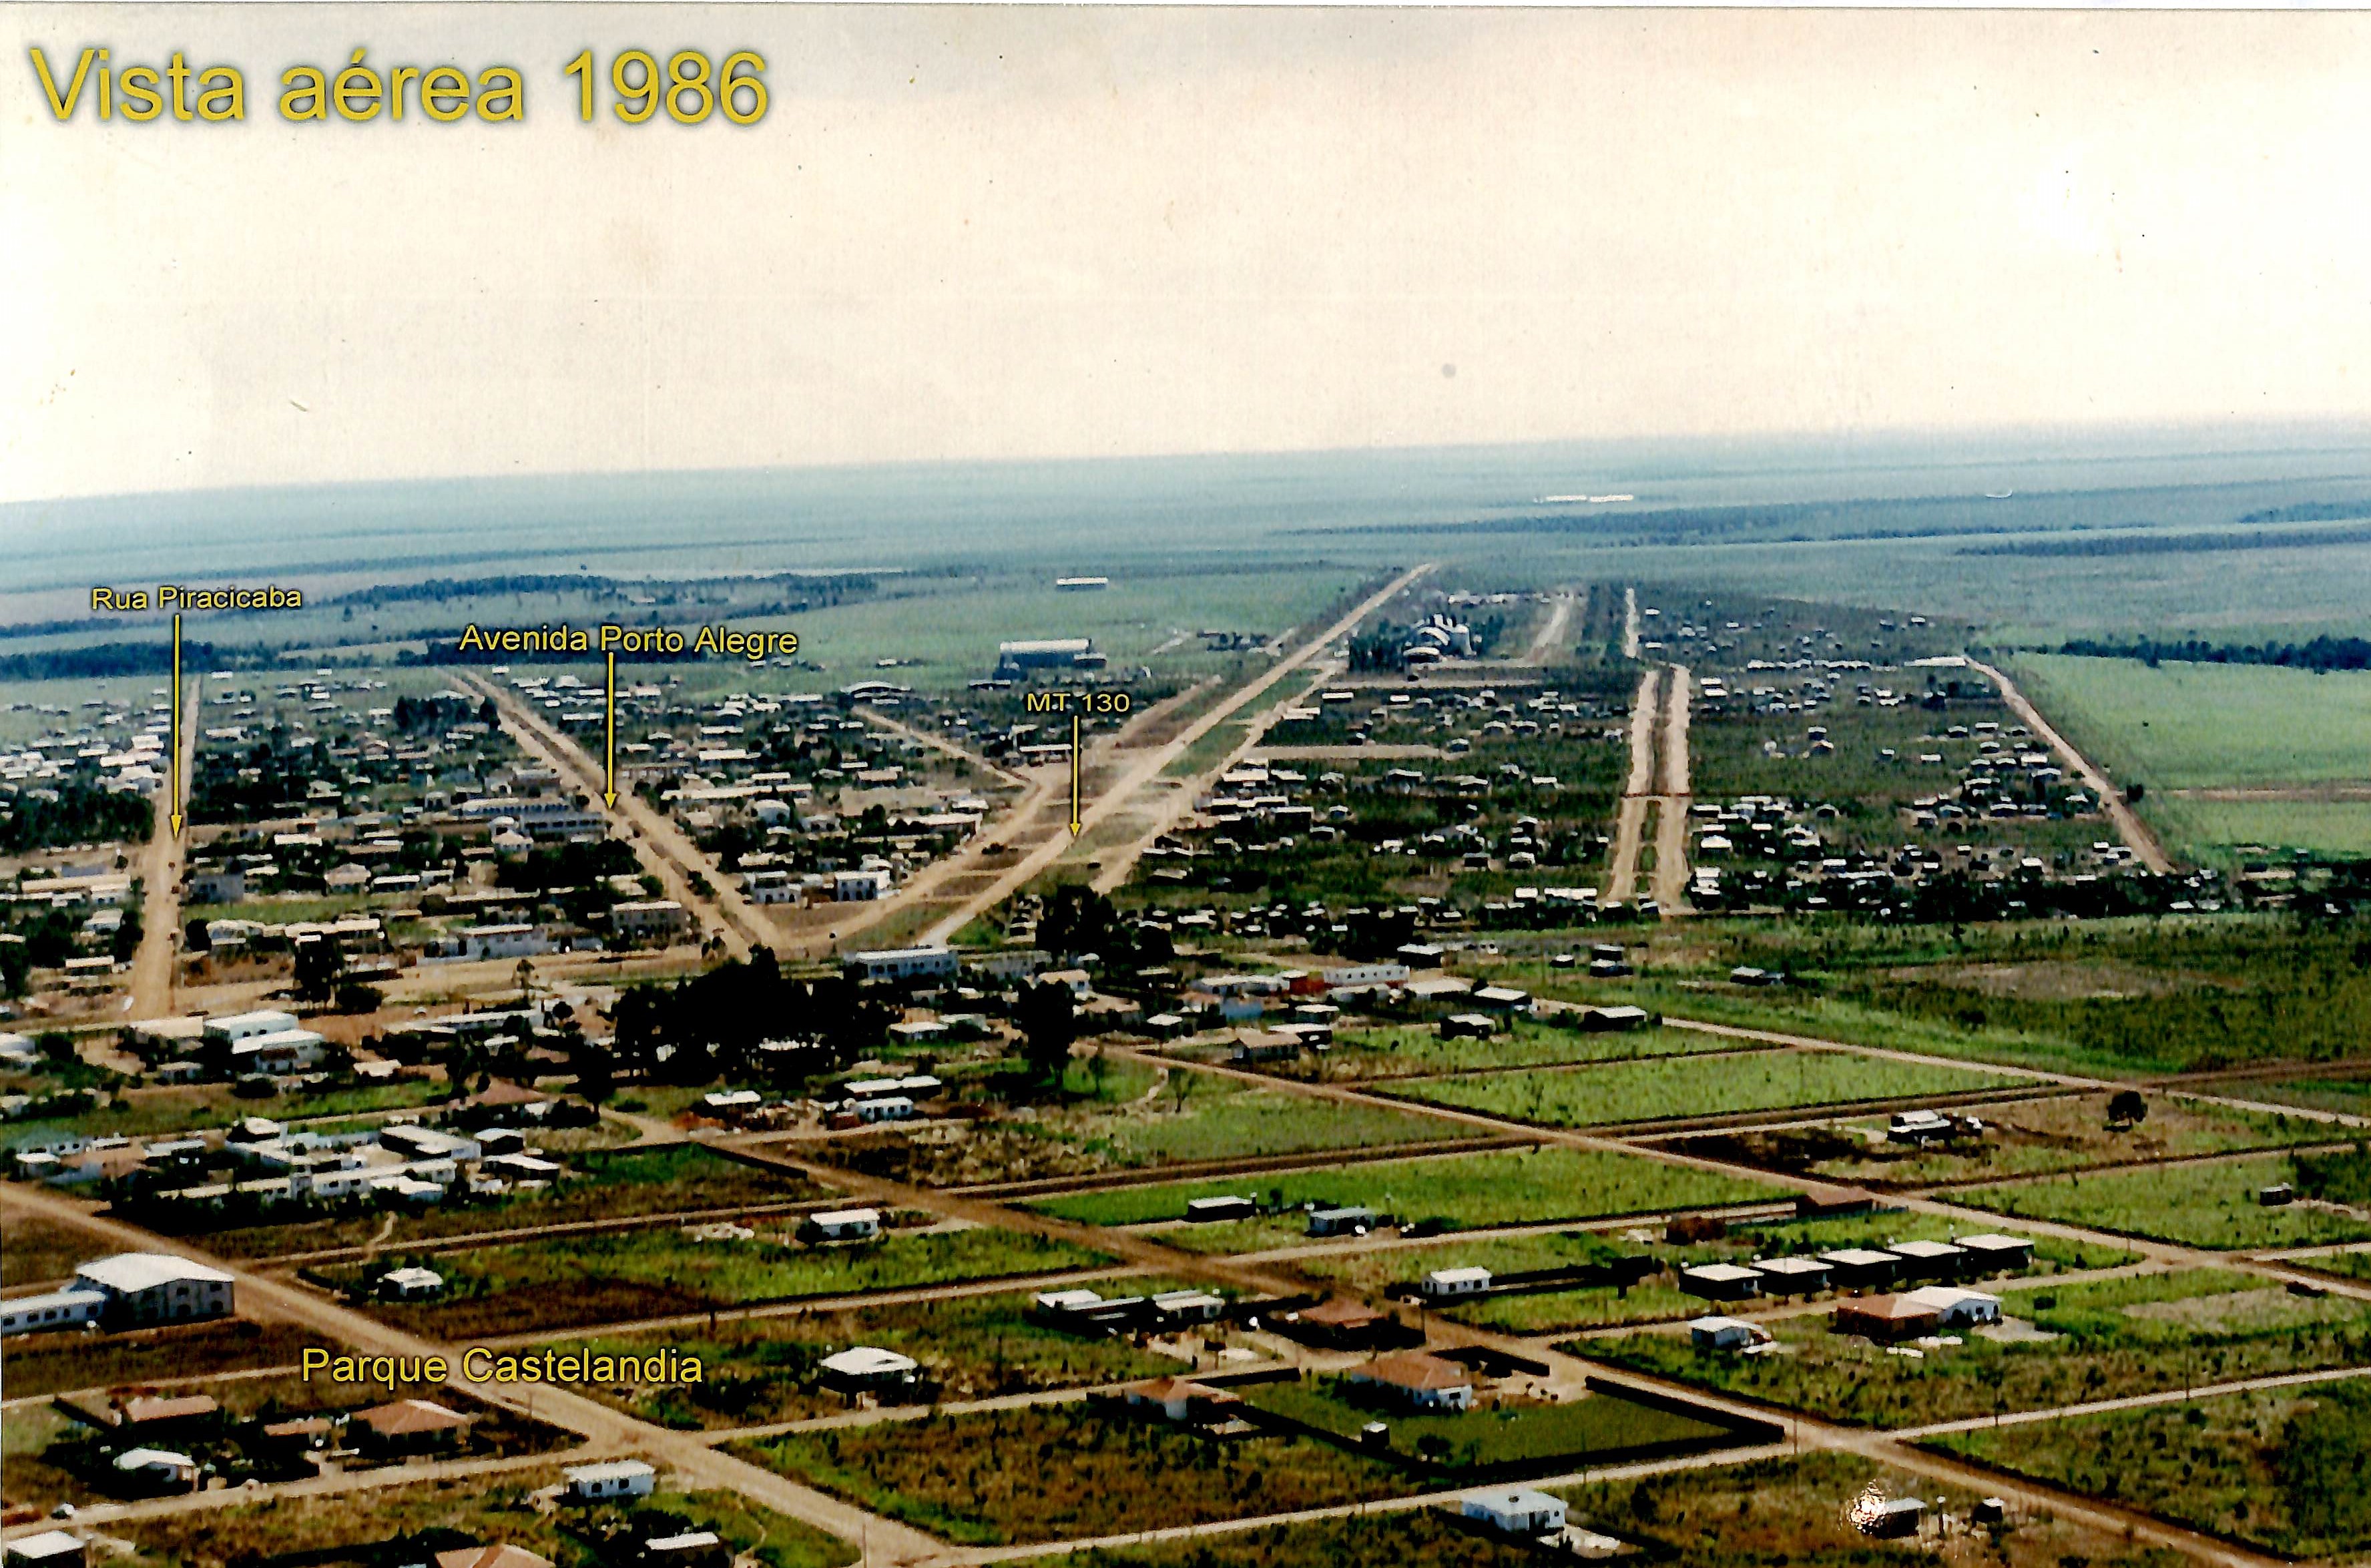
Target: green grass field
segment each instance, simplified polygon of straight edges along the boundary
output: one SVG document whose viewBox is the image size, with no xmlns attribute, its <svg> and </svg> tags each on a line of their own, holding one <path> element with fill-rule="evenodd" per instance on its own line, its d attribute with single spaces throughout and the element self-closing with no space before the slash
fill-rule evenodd
<svg viewBox="0 0 2371 1568">
<path fill-rule="evenodd" d="M 1405 1486 L 1394 1468 L 1310 1438 L 1264 1436 L 1233 1443 L 1210 1443 L 1162 1423 L 1106 1416 L 1072 1404 L 937 1417 L 918 1422 L 827 1429 L 734 1446 L 733 1452 L 960 1544 L 1001 1544 L 1091 1537 L 1143 1528 L 1147 1521 L 1184 1525 L 1331 1505 L 1392 1495 Z"/>
<path fill-rule="evenodd" d="M 974 1228 L 943 1232 L 887 1234 L 875 1242 L 808 1248 L 769 1240 L 696 1242 L 676 1230 L 570 1238 L 438 1255 L 433 1262 L 447 1281 L 447 1298 L 434 1304 L 379 1305 L 372 1310 L 390 1321 L 452 1339 L 624 1321 L 749 1302 L 856 1293 L 1099 1266 L 1113 1260 L 1087 1249 L 1005 1230 Z"/>
<path fill-rule="evenodd" d="M 1647 1059 L 1556 1070 L 1482 1075 L 1431 1080 L 1410 1086 L 1402 1091 L 1431 1102 L 1551 1125 L 1578 1126 L 1974 1090 L 2006 1086 L 2020 1081 L 2002 1075 L 1822 1051 L 1775 1050 L 1717 1055 Z"/>
<path fill-rule="evenodd" d="M 1665 1029 L 1595 1032 L 1556 1027 L 1525 1019 L 1494 1036 L 1443 1039 L 1431 1026 L 1407 1025 L 1340 1032 L 1323 1072 L 1326 1078 L 1378 1078 L 1416 1074 L 1458 1073 L 1486 1068 L 1620 1060 L 1731 1049 L 1736 1043 L 1696 1032 Z"/>
<path fill-rule="evenodd" d="M 1387 1421 L 1391 1450 L 1403 1458 L 1431 1453 L 1440 1468 L 1452 1473 L 1512 1466 L 1535 1467 L 1540 1470 L 1570 1470 L 1581 1464 L 1617 1462 L 1623 1452 L 1664 1444 L 1719 1445 L 1728 1435 L 1719 1426 L 1602 1394 L 1558 1404 L 1524 1405 L 1417 1416 L 1379 1404 L 1344 1378 L 1257 1385 L 1244 1390 L 1243 1399 L 1255 1408 L 1337 1437 L 1355 1440 L 1367 1422 Z"/>
<path fill-rule="evenodd" d="M 2105 1498 L 2295 1558 L 2341 1557 L 2371 1547 L 2371 1493 L 2361 1481 L 2371 1461 L 2371 1381 L 2354 1378 L 2305 1387 L 2251 1392 L 2047 1423 L 1969 1432 L 1936 1439 L 1930 1446 L 2075 1491 Z"/>
<path fill-rule="evenodd" d="M 1442 1217 L 1460 1227 L 1524 1223 L 1776 1200 L 1785 1194 L 1778 1186 L 1680 1168 L 1637 1156 L 1550 1147 L 1527 1150 L 1378 1162 L 1307 1172 L 1165 1183 L 1045 1200 L 1030 1205 L 1066 1217 L 1101 1225 L 1126 1225 L 1182 1217 L 1188 1199 L 1233 1193 L 1266 1199 L 1277 1193 L 1286 1205 L 1320 1202 L 1370 1206 L 1408 1218 Z M 1205 1251 L 1236 1251 L 1298 1240 L 1305 1228 L 1298 1216 L 1194 1226 L 1166 1232 L 1167 1239 Z"/>
<path fill-rule="evenodd" d="M 2201 1164 L 2118 1170 L 1954 1191 L 1952 1201 L 2008 1215 L 2068 1223 L 2212 1249 L 2253 1249 L 2310 1245 L 2371 1238 L 2371 1225 L 2303 1204 L 2267 1207 L 2257 1203 L 2259 1189 L 2290 1180 L 2293 1166 L 2284 1155 L 2268 1155 Z"/>
</svg>

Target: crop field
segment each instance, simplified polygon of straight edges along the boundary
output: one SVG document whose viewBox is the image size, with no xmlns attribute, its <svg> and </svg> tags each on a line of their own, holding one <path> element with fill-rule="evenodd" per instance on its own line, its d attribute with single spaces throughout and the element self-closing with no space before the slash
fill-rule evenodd
<svg viewBox="0 0 2371 1568">
<path fill-rule="evenodd" d="M 1825 1129 L 1770 1134 L 1763 1152 L 1778 1170 L 1800 1170 L 1829 1180 L 1914 1184 L 1971 1181 L 2329 1141 L 2333 1130 L 2328 1124 L 2299 1117 L 2212 1105 L 2177 1096 L 2146 1095 L 2147 1115 L 2130 1126 L 2107 1119 L 2111 1092 L 2101 1091 L 1963 1108 L 1962 1113 L 1979 1117 L 1988 1129 L 1980 1143 L 1926 1147 L 1886 1142 L 1886 1119 L 1878 1117 Z"/>
<path fill-rule="evenodd" d="M 2007 1316 L 2030 1324 L 2034 1334 L 2010 1338 L 1965 1330 L 1960 1344 L 1926 1346 L 1915 1359 L 1832 1331 L 1824 1315 L 1785 1317 L 1768 1322 L 1783 1351 L 1756 1356 L 1696 1351 L 1683 1330 L 1654 1329 L 1571 1343 L 1574 1354 L 1860 1425 L 1895 1427 L 2035 1410 L 2291 1372 L 2371 1365 L 2371 1304 L 2342 1297 L 2300 1297 L 2258 1277 L 2195 1269 L 2017 1290 L 2006 1296 Z"/>
<path fill-rule="evenodd" d="M 821 1358 L 861 1343 L 914 1356 L 944 1401 L 977 1400 L 1040 1389 L 1093 1386 L 1176 1370 L 1176 1361 L 1137 1349 L 1125 1339 L 1086 1338 L 1039 1325 L 1026 1317 L 1027 1294 L 1012 1294 L 744 1320 L 705 1332 L 680 1330 L 587 1340 L 586 1345 L 610 1354 L 646 1355 L 664 1346 L 702 1360 L 702 1382 L 596 1394 L 645 1419 L 681 1430 L 758 1425 L 835 1412 L 850 1407 L 846 1396 L 815 1386 Z M 1132 1293 L 1148 1288 L 1139 1280 L 1126 1286 Z"/>
<path fill-rule="evenodd" d="M 308 1251 L 354 1246 L 378 1239 L 390 1246 L 419 1245 L 451 1237 L 593 1220 L 614 1220 L 813 1200 L 827 1196 L 826 1190 L 789 1171 L 762 1170 L 688 1144 L 654 1148 L 586 1152 L 566 1157 L 580 1175 L 540 1193 L 455 1201 L 393 1218 L 369 1213 L 337 1214 L 298 1223 L 272 1222 L 208 1233 L 207 1244 L 230 1256 L 267 1259 Z"/>
<path fill-rule="evenodd" d="M 1138 1529 L 1148 1517 L 1178 1526 L 1386 1497 L 1403 1488 L 1396 1468 L 1305 1437 L 1260 1437 L 1231 1443 L 1209 1443 L 1164 1424 L 1104 1414 L 1074 1404 L 947 1416 L 882 1425 L 833 1428 L 734 1446 L 734 1452 L 961 1544 L 1004 1544 L 1097 1536 Z"/>
<path fill-rule="evenodd" d="M 2371 1223 L 2305 1203 L 2266 1208 L 2257 1201 L 2260 1189 L 2292 1180 L 2294 1166 L 2285 1156 L 2269 1155 L 2192 1165 L 2115 1170 L 2043 1179 L 2023 1183 L 1954 1190 L 1952 1201 L 2012 1216 L 2054 1220 L 2205 1248 L 2254 1249 L 2311 1245 L 2371 1238 Z"/>
<path fill-rule="evenodd" d="M 2018 672 L 2032 695 L 2091 755 L 2147 787 L 2143 807 L 2176 845 L 2220 860 L 2242 844 L 2356 856 L 2371 848 L 2371 801 L 2333 799 L 2319 792 L 2333 785 L 2371 781 L 2371 674 L 2167 662 L 2153 669 L 2137 660 L 2020 656 Z"/>
<path fill-rule="evenodd" d="M 1284 1069 L 1290 1076 L 1336 1080 L 1378 1079 L 1417 1075 L 1449 1074 L 1484 1069 L 1622 1060 L 1730 1049 L 1733 1043 L 1698 1032 L 1658 1028 L 1622 1032 L 1588 1032 L 1528 1019 L 1518 1019 L 1507 1030 L 1485 1039 L 1468 1036 L 1442 1039 L 1436 1029 L 1419 1024 L 1338 1031 L 1332 1052 L 1309 1065 Z"/>
<path fill-rule="evenodd" d="M 369 1491 L 293 1496 L 207 1510 L 162 1516 L 110 1528 L 137 1547 L 136 1568 L 229 1568 L 229 1564 L 300 1553 L 356 1554 L 391 1541 L 424 1539 L 434 1551 L 450 1550 L 456 1542 L 512 1543 L 547 1557 L 563 1568 L 599 1568 L 607 1560 L 574 1525 L 625 1518 L 624 1511 L 607 1507 L 590 1517 L 537 1507 L 530 1493 L 561 1481 L 557 1464 L 490 1477 L 470 1476 Z M 635 1516 L 656 1527 L 679 1520 L 666 1534 L 707 1528 L 769 1568 L 839 1568 L 858 1556 L 854 1546 L 729 1493 L 663 1488 L 639 1505 Z"/>
<path fill-rule="evenodd" d="M 1188 1199 L 1234 1193 L 1294 1206 L 1310 1203 L 1365 1205 L 1409 1219 L 1438 1217 L 1460 1227 L 1528 1223 L 1777 1200 L 1780 1191 L 1754 1182 L 1696 1171 L 1637 1156 L 1550 1147 L 1380 1162 L 1306 1172 L 1165 1183 L 1038 1201 L 1031 1207 L 1094 1225 L 1131 1225 L 1182 1217 Z M 1209 1252 L 1297 1241 L 1304 1229 L 1298 1214 L 1267 1219 L 1193 1226 L 1166 1233 L 1166 1239 Z"/>
<path fill-rule="evenodd" d="M 617 1322 L 758 1301 L 839 1295 L 1068 1270 L 1110 1262 L 1106 1255 L 1018 1232 L 971 1227 L 955 1230 L 888 1234 L 876 1242 L 808 1247 L 772 1240 L 696 1242 L 680 1232 L 605 1234 L 438 1254 L 433 1262 L 446 1280 L 447 1298 L 433 1304 L 377 1304 L 369 1309 L 390 1323 L 449 1339 Z"/>
<path fill-rule="evenodd" d="M 1995 1074 L 1834 1052 L 1784 1049 L 1632 1061 L 1544 1071 L 1480 1075 L 1423 1081 L 1400 1091 L 1428 1101 L 1547 1125 L 1585 1126 L 1748 1111 L 1960 1092 L 2008 1086 L 2020 1080 Z"/>
<path fill-rule="evenodd" d="M 1390 1450 L 1404 1460 L 1423 1456 L 1450 1474 L 1520 1466 L 1544 1472 L 1617 1461 L 1623 1453 L 1668 1445 L 1721 1447 L 1733 1439 L 1720 1426 L 1601 1393 L 1560 1403 L 1516 1403 L 1460 1412 L 1417 1415 L 1382 1406 L 1342 1378 L 1324 1378 L 1311 1381 L 1263 1384 L 1245 1389 L 1243 1398 L 1255 1409 L 1343 1440 L 1358 1440 L 1364 1424 L 1382 1418 L 1390 1423 Z"/>
<path fill-rule="evenodd" d="M 1791 1564 L 1798 1568 L 1861 1568 L 1868 1563 L 1929 1560 L 1917 1549 L 1873 1542 L 1848 1524 L 1845 1511 L 1856 1497 L 1871 1491 L 1882 1497 L 1919 1496 L 1962 1519 L 1984 1492 L 1839 1453 L 1814 1453 L 1718 1468 L 1694 1468 L 1650 1476 L 1559 1488 L 1577 1525 L 1637 1543 L 1674 1568 L 1732 1568 L 1736 1564 Z M 2012 1527 L 1973 1532 L 1944 1545 L 1932 1559 L 1961 1568 L 1987 1562 L 2017 1568 L 2065 1568 L 2095 1562 L 2126 1568 L 2171 1568 L 2189 1560 L 2073 1524 L 2043 1511 L 2019 1517 Z"/>
<path fill-rule="evenodd" d="M 2104 1497 L 2292 1558 L 2342 1557 L 2371 1546 L 2371 1493 L 2361 1482 L 2371 1459 L 2371 1381 L 2354 1378 L 2298 1388 L 2247 1392 L 2156 1407 L 1947 1435 L 1930 1446 L 2073 1490 Z"/>
</svg>

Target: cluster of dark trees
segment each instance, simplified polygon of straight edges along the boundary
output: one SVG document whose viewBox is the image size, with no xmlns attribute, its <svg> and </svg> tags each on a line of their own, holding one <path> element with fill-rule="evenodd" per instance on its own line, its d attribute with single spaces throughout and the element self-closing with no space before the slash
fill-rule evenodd
<svg viewBox="0 0 2371 1568">
<path fill-rule="evenodd" d="M 614 1073 L 686 1086 L 706 1084 L 723 1077 L 758 1078 L 786 1072 L 801 1079 L 839 1068 L 879 1043 L 901 1011 L 841 976 L 805 982 L 783 974 L 771 953 L 760 947 L 746 961 L 734 960 L 673 986 L 643 984 L 625 991 L 616 1006 Z M 774 1064 L 756 1048 L 764 1042 L 780 1040 L 812 1043 L 788 1064 Z"/>
<path fill-rule="evenodd" d="M 399 695 L 393 707 L 392 720 L 397 731 L 408 734 L 438 732 L 459 723 L 474 720 L 492 727 L 500 723 L 497 709 L 492 698 L 485 698 L 474 706 L 464 698 L 437 696 L 420 698 Z"/>
<path fill-rule="evenodd" d="M 145 840 L 152 831 L 153 809 L 146 796 L 106 790 L 88 783 L 68 781 L 56 788 L 54 801 L 29 793 L 16 794 L 0 813 L 0 854 L 17 855 L 65 844 Z"/>
<path fill-rule="evenodd" d="M 2371 667 L 2371 639 L 2319 635 L 2304 643 L 2214 644 L 2196 638 L 2161 640 L 2145 637 L 2124 642 L 2081 639 L 2065 641 L 2058 651 L 2068 655 L 2139 660 L 2154 669 L 2163 661 L 2284 667 L 2318 671 L 2359 671 Z"/>
</svg>

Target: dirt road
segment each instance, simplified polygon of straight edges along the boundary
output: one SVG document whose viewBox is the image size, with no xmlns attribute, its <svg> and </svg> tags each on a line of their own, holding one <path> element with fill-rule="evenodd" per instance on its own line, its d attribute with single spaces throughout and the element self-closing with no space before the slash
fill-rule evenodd
<svg viewBox="0 0 2371 1568">
<path fill-rule="evenodd" d="M 2172 872 L 2174 866 L 2159 841 L 2126 802 L 2120 789 L 2057 732 L 2003 671 L 1971 658 L 1968 666 L 1995 682 L 2009 709 L 2056 754 L 2066 769 L 2077 775 L 2096 797 L 2122 841 L 2148 870 L 2161 874 Z"/>
<path fill-rule="evenodd" d="M 0 1189 L 0 1209 L 67 1225 L 131 1251 L 163 1251 L 197 1261 L 233 1274 L 242 1316 L 283 1321 L 316 1332 L 325 1343 L 349 1345 L 362 1352 L 411 1357 L 444 1356 L 457 1368 L 445 1386 L 498 1407 L 573 1432 L 604 1451 L 639 1452 L 703 1486 L 727 1489 L 849 1541 L 865 1540 L 873 1564 L 909 1564 L 936 1559 L 946 1550 L 938 1540 L 908 1527 L 867 1512 L 711 1447 L 695 1434 L 674 1432 L 634 1418 L 559 1385 L 469 1384 L 458 1373 L 459 1350 L 389 1326 L 309 1291 L 129 1225 L 95 1216 L 54 1195 L 13 1183 Z M 235 1492 L 194 1494 L 195 1499 L 253 1500 Z"/>
<path fill-rule="evenodd" d="M 1687 827 L 1692 801 L 1688 747 L 1691 676 L 1688 668 L 1675 665 L 1671 671 L 1661 736 L 1661 786 L 1657 801 L 1658 823 L 1653 886 L 1661 915 L 1666 918 L 1691 912 L 1685 899 L 1689 884 Z"/>
<path fill-rule="evenodd" d="M 169 789 L 155 802 L 152 832 L 137 860 L 136 872 L 143 884 L 142 937 L 132 963 L 127 1012 L 133 1020 L 171 1016 L 180 943 L 180 886 L 186 856 L 186 827 L 177 834 L 170 820 L 183 803 L 169 797 Z M 185 678 L 179 735 L 179 776 L 185 792 L 193 769 L 202 678 Z"/>
<path fill-rule="evenodd" d="M 1162 745 L 1131 752 L 1125 768 L 1100 788 L 1081 813 L 1081 837 L 1129 806 L 1139 791 L 1161 778 L 1163 770 L 1196 742 L 1313 659 L 1433 569 L 1428 562 L 1405 571 L 1374 594 L 1199 716 Z M 1009 844 L 1035 841 L 1020 860 L 931 926 L 920 940 L 925 943 L 947 941 L 973 919 L 1008 899 L 1057 862 L 1074 844 L 1066 811 L 1045 812 L 1004 836 Z M 1155 824 L 1102 856 L 1097 885 L 1123 879 L 1141 847 L 1163 830 L 1157 816 Z M 1105 740 L 1089 745 L 1098 768 L 1109 767 L 1117 749 Z M 1191 798 L 1191 781 L 1181 781 L 1186 787 L 1174 791 Z"/>
<path fill-rule="evenodd" d="M 1536 666 L 1551 663 L 1561 650 L 1575 606 L 1577 595 L 1567 589 L 1556 594 L 1551 613 L 1540 628 L 1524 652 L 1521 663 Z"/>
<path fill-rule="evenodd" d="M 767 920 L 735 890 L 727 888 L 704 870 L 706 859 L 676 825 L 630 790 L 621 790 L 607 814 L 619 825 L 646 869 L 662 882 L 667 897 L 680 904 L 703 930 L 721 937 L 733 957 L 746 958 L 755 944 L 770 944 L 776 940 Z M 523 747 L 560 773 L 567 785 L 597 802 L 605 793 L 607 779 L 600 763 L 521 701 L 513 689 L 470 670 L 459 678 L 495 703 L 506 728 Z M 701 874 L 711 891 L 704 894 L 694 889 L 690 878 Z"/>
<path fill-rule="evenodd" d="M 1660 671 L 1650 669 L 1643 674 L 1631 710 L 1627 734 L 1630 754 L 1629 773 L 1617 810 L 1614 840 L 1607 882 L 1601 897 L 1601 905 L 1628 904 L 1635 891 L 1645 823 L 1653 790 Z"/>
</svg>

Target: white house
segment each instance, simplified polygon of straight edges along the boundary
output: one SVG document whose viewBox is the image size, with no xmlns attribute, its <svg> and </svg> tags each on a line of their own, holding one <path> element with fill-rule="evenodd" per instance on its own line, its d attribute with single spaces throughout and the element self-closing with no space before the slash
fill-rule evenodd
<svg viewBox="0 0 2371 1568">
<path fill-rule="evenodd" d="M 1432 1271 L 1427 1274 L 1421 1284 L 1422 1292 L 1428 1297 L 1441 1297 L 1478 1293 L 1489 1289 L 1493 1276 L 1488 1269 L 1478 1266 L 1462 1266 Z"/>
<path fill-rule="evenodd" d="M 1529 1537 L 1555 1534 L 1566 1528 L 1567 1508 L 1565 1502 L 1544 1492 L 1527 1489 L 1511 1489 L 1469 1493 L 1462 1500 L 1462 1512 L 1464 1517 L 1480 1520 L 1505 1533 Z"/>
<path fill-rule="evenodd" d="M 229 1043 L 229 1059 L 234 1071 L 277 1073 L 303 1071 L 320 1063 L 325 1038 L 313 1031 L 293 1028 L 241 1037 Z"/>
<path fill-rule="evenodd" d="M 244 1013 L 207 1019 L 204 1027 L 204 1038 L 211 1043 L 229 1043 L 258 1036 L 295 1030 L 300 1022 L 295 1015 L 275 1009 L 260 1009 Z"/>
<path fill-rule="evenodd" d="M 1745 1350 L 1774 1342 L 1771 1333 L 1755 1323 L 1727 1316 L 1708 1316 L 1692 1320 L 1689 1325 L 1693 1345 L 1697 1349 L 1726 1351 Z"/>
<path fill-rule="evenodd" d="M 83 1264 L 76 1272 L 76 1286 L 103 1293 L 109 1298 L 101 1315 L 136 1324 L 229 1315 L 235 1309 L 233 1275 L 168 1254 L 126 1252 Z"/>
<path fill-rule="evenodd" d="M 1940 1327 L 1954 1328 L 2001 1321 L 2003 1302 L 1995 1296 L 1954 1286 L 1928 1286 L 1904 1293 L 1903 1299 L 1935 1311 Z"/>
<path fill-rule="evenodd" d="M 7 1543 L 6 1552 L 6 1568 L 86 1568 L 87 1555 L 85 1542 L 64 1531 L 52 1530 L 22 1538 Z"/>
<path fill-rule="evenodd" d="M 626 1459 L 565 1469 L 563 1472 L 567 1494 L 572 1500 L 587 1501 L 651 1495 L 654 1488 L 655 1473 L 653 1466 L 639 1460 Z"/>
<path fill-rule="evenodd" d="M 872 1238 L 880 1232 L 880 1213 L 875 1208 L 858 1208 L 846 1210 L 819 1212 L 809 1216 L 801 1231 L 811 1239 L 836 1240 Z"/>
<path fill-rule="evenodd" d="M 123 1476 L 160 1488 L 195 1488 L 198 1468 L 194 1458 L 178 1452 L 139 1446 L 118 1455 L 113 1462 L 114 1469 Z"/>
<path fill-rule="evenodd" d="M 847 969 L 859 980 L 899 980 L 931 977 L 954 977 L 961 959 L 954 950 L 943 947 L 919 947 L 907 949 L 866 951 L 849 955 Z"/>
<path fill-rule="evenodd" d="M 443 1277 L 430 1269 L 419 1266 L 409 1266 L 389 1271 L 378 1280 L 378 1291 L 382 1297 L 398 1300 L 413 1300 L 430 1298 L 441 1293 L 445 1285 Z"/>
<path fill-rule="evenodd" d="M 909 1356 L 876 1347 L 857 1346 L 824 1358 L 818 1365 L 826 1381 L 848 1389 L 879 1388 L 910 1380 L 919 1364 Z"/>
</svg>

